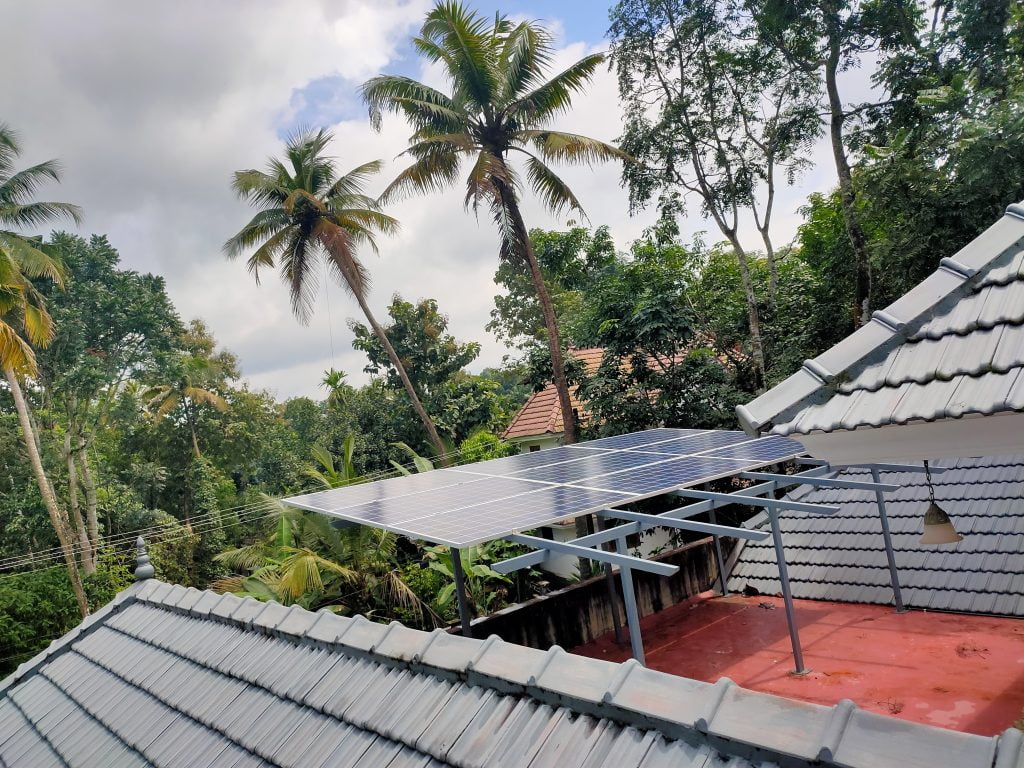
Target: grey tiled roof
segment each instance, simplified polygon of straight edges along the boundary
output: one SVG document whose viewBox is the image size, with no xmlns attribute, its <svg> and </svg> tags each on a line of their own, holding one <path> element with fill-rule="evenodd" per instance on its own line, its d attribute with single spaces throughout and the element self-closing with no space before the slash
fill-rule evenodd
<svg viewBox="0 0 1024 768">
<path fill-rule="evenodd" d="M 736 409 L 745 429 L 792 435 L 931 421 L 967 416 L 1024 411 L 1024 205 L 1010 205 L 1005 216 L 950 259 L 944 259 L 937 271 L 850 336 L 747 405 Z"/>
<path fill-rule="evenodd" d="M 885 496 L 904 601 L 910 607 L 1005 615 L 1024 616 L 1024 516 L 1021 512 L 1021 500 L 1024 496 L 1024 456 L 950 460 L 936 463 L 950 468 L 933 476 L 936 498 L 965 538 L 957 544 L 938 547 L 919 545 L 928 493 L 923 474 L 882 472 L 882 480 L 903 486 Z M 779 518 L 793 595 L 799 598 L 866 603 L 891 604 L 892 596 L 878 513 L 873 492 L 836 488 L 811 488 L 804 486 L 788 498 L 839 506 L 841 511 L 831 517 L 785 510 Z M 769 595 L 780 591 L 773 545 L 769 542 L 748 542 L 737 560 L 729 586 L 736 592 L 749 585 Z M 857 480 L 872 480 L 867 470 L 846 469 L 838 477 Z"/>
<path fill-rule="evenodd" d="M 650 671 L 634 663 L 618 664 L 571 655 L 557 648 L 544 652 L 489 639 L 482 641 L 341 617 L 171 586 L 152 580 L 133 586 L 102 612 L 18 670 L 0 686 L 0 766 L 304 766 L 390 767 L 495 766 L 502 768 L 767 768 L 771 766 L 928 767 L 1023 768 L 1021 733 L 1011 729 L 998 738 L 965 734 L 906 722 L 858 710 L 849 701 L 830 708 L 743 690 L 724 679 L 713 685 Z"/>
</svg>

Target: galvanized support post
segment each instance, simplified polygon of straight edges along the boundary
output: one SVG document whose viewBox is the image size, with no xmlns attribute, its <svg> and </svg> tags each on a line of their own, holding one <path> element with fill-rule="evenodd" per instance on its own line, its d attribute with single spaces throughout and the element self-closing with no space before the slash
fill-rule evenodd
<svg viewBox="0 0 1024 768">
<path fill-rule="evenodd" d="M 465 579 L 462 567 L 460 550 L 453 547 L 449 550 L 451 556 L 456 595 L 462 630 L 462 636 L 467 637 L 472 637 L 471 618 L 465 586 Z"/>
<path fill-rule="evenodd" d="M 799 675 L 806 675 L 810 670 L 805 667 L 795 616 L 793 602 L 780 529 L 777 508 L 769 508 L 767 512 L 769 517 L 775 549 L 789 632 L 795 665 L 794 674 Z"/>
<path fill-rule="evenodd" d="M 622 629 L 619 615 L 618 598 L 614 578 L 612 565 L 604 562 L 603 567 L 608 595 L 609 605 L 612 617 L 615 641 L 620 644 L 623 642 Z M 599 530 L 606 530 L 609 526 L 608 521 L 602 518 L 597 518 L 597 525 Z M 597 545 L 605 548 L 609 545 Z"/>
<path fill-rule="evenodd" d="M 901 587 L 897 569 L 884 496 L 881 490 L 877 490 L 875 493 L 881 524 L 887 560 L 890 573 L 890 579 L 897 613 L 907 612 L 902 599 Z M 872 479 L 876 483 L 880 483 L 879 469 L 871 468 Z"/>
<path fill-rule="evenodd" d="M 639 615 L 635 593 L 632 570 L 629 566 L 620 565 L 620 577 L 622 584 L 623 597 L 632 651 L 633 658 L 642 665 L 646 666 L 643 644 L 639 622 Z M 621 554 L 625 554 L 627 547 L 626 539 L 623 537 L 616 540 L 616 550 Z"/>
<path fill-rule="evenodd" d="M 713 541 L 720 585 L 720 592 L 723 597 L 727 592 L 726 586 L 725 561 L 723 554 L 720 537 L 717 535 L 713 535 Z M 717 524 L 715 509 L 709 510 L 709 519 L 712 524 Z"/>
</svg>

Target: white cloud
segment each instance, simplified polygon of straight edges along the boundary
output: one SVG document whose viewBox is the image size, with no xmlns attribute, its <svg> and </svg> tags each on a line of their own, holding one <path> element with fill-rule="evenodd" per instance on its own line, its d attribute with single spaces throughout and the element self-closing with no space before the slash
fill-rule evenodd
<svg viewBox="0 0 1024 768">
<path fill-rule="evenodd" d="M 161 273 L 182 316 L 206 319 L 220 342 L 240 356 L 243 371 L 255 386 L 267 387 L 282 397 L 318 393 L 321 371 L 333 365 L 360 381 L 364 358 L 353 350 L 345 320 L 358 312 L 354 304 L 336 284 L 320 295 L 311 325 L 303 327 L 291 317 L 286 291 L 274 274 L 257 286 L 240 262 L 226 262 L 219 250 L 224 240 L 244 223 L 250 213 L 229 191 L 230 172 L 259 164 L 280 150 L 281 128 L 310 115 L 345 116 L 335 127 L 334 153 L 345 168 L 379 156 L 388 162 L 377 189 L 402 166 L 407 128 L 399 118 L 386 119 L 381 134 L 372 132 L 354 92 L 360 81 L 380 71 L 414 70 L 402 46 L 421 21 L 430 0 L 331 0 L 249 0 L 243 4 L 183 0 L 173 3 L 125 3 L 118 0 L 36 0 L 4 7 L 5 44 L 0 48 L 0 69 L 14 73 L 0 93 L 0 118 L 23 132 L 27 162 L 57 155 L 67 168 L 63 185 L 46 193 L 84 205 L 83 233 L 107 233 L 128 267 Z M 495 291 L 497 237 L 485 212 L 478 221 L 463 210 L 461 188 L 403 202 L 391 210 L 404 224 L 399 236 L 382 242 L 382 258 L 363 254 L 375 280 L 370 305 L 381 316 L 394 291 L 410 299 L 436 297 L 458 337 L 482 342 L 480 366 L 498 363 L 505 351 L 484 331 Z M 621 248 L 642 232 L 653 216 L 630 217 L 617 166 L 564 169 L 563 176 L 577 192 L 594 225 L 608 224 Z M 558 127 L 612 141 L 622 125 L 614 75 L 603 68 Z M 832 179 L 827 170 L 781 196 L 778 239 L 789 239 L 795 227 L 795 208 L 810 188 L 827 188 Z M 529 226 L 563 227 L 569 217 L 553 218 L 528 198 L 523 212 Z M 559 69 L 593 49 L 572 40 L 562 43 L 555 65 Z M 694 221 L 689 230 L 708 228 Z M 436 70 L 421 75 L 436 80 Z"/>
</svg>

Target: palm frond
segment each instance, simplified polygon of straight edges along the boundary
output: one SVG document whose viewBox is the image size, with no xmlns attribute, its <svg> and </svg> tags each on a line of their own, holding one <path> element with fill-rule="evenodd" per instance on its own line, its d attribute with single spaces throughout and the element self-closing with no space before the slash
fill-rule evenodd
<svg viewBox="0 0 1024 768">
<path fill-rule="evenodd" d="M 325 197 L 329 199 L 344 196 L 360 195 L 366 182 L 373 176 L 379 173 L 383 165 L 382 160 L 373 160 L 356 167 L 336 180 L 325 193 Z"/>
<path fill-rule="evenodd" d="M 527 22 L 522 22 L 509 31 L 505 37 L 501 54 L 503 79 L 502 86 L 502 100 L 507 103 L 519 96 L 526 90 L 536 85 L 550 64 L 552 53 L 552 39 L 550 34 L 538 25 Z"/>
<path fill-rule="evenodd" d="M 290 225 L 290 217 L 283 207 L 273 206 L 259 211 L 253 217 L 240 231 L 226 241 L 223 247 L 223 251 L 228 258 L 235 258 L 250 248 L 256 247 L 270 239 Z"/>
<path fill-rule="evenodd" d="M 383 192 L 380 199 L 384 202 L 400 199 L 411 193 L 420 193 L 443 190 L 455 182 L 458 178 L 461 161 L 459 153 L 451 150 L 431 151 L 421 157 L 401 172 Z"/>
<path fill-rule="evenodd" d="M 0 367 L 10 368 L 23 375 L 34 376 L 38 373 L 35 353 L 32 349 L 20 336 L 14 328 L 0 317 Z"/>
<path fill-rule="evenodd" d="M 553 117 L 567 110 L 571 105 L 571 100 L 574 94 L 582 92 L 598 68 L 605 60 L 604 54 L 596 53 L 583 58 L 543 84 L 514 101 L 506 110 L 509 115 L 517 117 L 525 125 L 540 126 Z"/>
<path fill-rule="evenodd" d="M 518 138 L 530 141 L 545 161 L 592 164 L 598 162 L 613 160 L 622 160 L 627 161 L 631 159 L 629 155 L 616 147 L 601 141 L 577 134 L 547 130 L 525 130 L 520 132 Z"/>
<path fill-rule="evenodd" d="M 495 68 L 493 51 L 494 39 L 489 33 L 487 18 L 469 10 L 459 2 L 450 0 L 438 3 L 428 14 L 418 37 L 413 40 L 414 46 L 425 56 L 434 61 L 442 60 L 457 92 L 479 107 L 493 103 L 498 87 L 498 75 Z"/>
<path fill-rule="evenodd" d="M 404 115 L 413 126 L 418 129 L 429 127 L 436 131 L 458 130 L 467 122 L 467 115 L 446 95 L 420 82 L 407 77 L 391 75 L 383 75 L 369 79 L 361 88 L 361 95 L 368 108 L 371 122 L 375 129 L 379 129 L 384 112 Z"/>
<path fill-rule="evenodd" d="M 195 403 L 206 404 L 222 412 L 227 410 L 228 404 L 226 400 L 216 393 L 197 386 L 188 386 L 184 389 L 183 394 Z"/>
<path fill-rule="evenodd" d="M 50 160 L 21 170 L 4 179 L 0 177 L 0 205 L 23 202 L 32 195 L 46 181 L 60 181 L 61 165 L 55 160 Z"/>
<path fill-rule="evenodd" d="M 0 206 L 0 221 L 6 225 L 18 227 L 33 227 L 46 224 L 62 217 L 68 218 L 77 224 L 81 222 L 82 212 L 80 207 L 69 203 L 57 202 L 37 202 Z"/>
</svg>

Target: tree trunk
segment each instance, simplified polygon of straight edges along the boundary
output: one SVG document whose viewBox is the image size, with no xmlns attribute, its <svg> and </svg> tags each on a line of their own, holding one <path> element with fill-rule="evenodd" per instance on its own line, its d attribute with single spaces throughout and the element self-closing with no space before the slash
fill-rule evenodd
<svg viewBox="0 0 1024 768">
<path fill-rule="evenodd" d="M 730 239 L 737 257 L 748 313 L 748 324 L 751 336 L 751 346 L 757 375 L 756 388 L 758 393 L 764 392 L 766 378 L 766 364 L 760 326 L 760 317 L 747 253 L 740 243 L 737 237 L 733 234 Z"/>
<path fill-rule="evenodd" d="M 83 439 L 80 443 L 77 458 L 79 462 L 79 475 L 86 502 L 86 520 L 90 542 L 92 547 L 94 564 L 99 551 L 100 541 L 98 529 L 98 508 L 96 486 L 88 463 L 87 450 L 88 443 Z"/>
<path fill-rule="evenodd" d="M 552 366 L 553 381 L 557 394 L 563 422 L 564 434 L 563 443 L 568 444 L 576 443 L 578 439 L 576 417 L 573 411 L 561 347 L 561 342 L 554 308 L 516 199 L 512 191 L 499 182 L 495 184 L 501 196 L 503 205 L 511 217 L 519 239 L 522 244 L 522 256 L 528 267 L 544 320 Z"/>
<path fill-rule="evenodd" d="M 360 292 L 353 291 L 363 313 L 378 339 L 384 348 L 392 364 L 398 373 L 408 397 L 428 434 L 429 440 L 443 466 L 451 465 L 451 460 L 431 418 L 427 413 L 406 371 L 404 366 L 383 329 L 379 324 Z"/>
<path fill-rule="evenodd" d="M 57 501 L 43 467 L 41 457 L 36 444 L 34 431 L 31 425 L 28 407 L 15 372 L 10 366 L 4 366 L 4 373 L 11 390 L 22 431 L 22 435 L 39 489 L 61 547 L 76 600 L 83 618 L 89 616 L 89 607 L 82 583 L 65 518 L 58 506 Z"/>
<path fill-rule="evenodd" d="M 829 37 L 829 55 L 825 64 L 825 78 L 830 114 L 830 137 L 839 186 L 841 204 L 845 225 L 854 254 L 856 275 L 853 314 L 855 325 L 859 327 L 870 319 L 872 281 L 867 239 L 857 219 L 856 202 L 856 193 L 853 185 L 851 169 L 845 152 L 843 131 L 845 115 L 837 84 L 837 73 L 840 61 L 840 44 L 837 30 L 833 29 Z"/>
<path fill-rule="evenodd" d="M 67 479 L 69 512 L 77 535 L 81 563 L 83 572 L 88 575 L 95 571 L 92 549 L 87 529 L 81 513 L 79 504 L 77 466 L 75 460 L 75 452 L 72 447 L 71 432 L 74 428 L 73 420 L 68 426 L 68 431 L 65 436 L 62 452 L 68 475 Z"/>
<path fill-rule="evenodd" d="M 576 415 L 573 411 L 561 348 L 561 341 L 553 305 L 516 199 L 513 191 L 500 181 L 494 181 L 501 197 L 503 206 L 511 218 L 518 239 L 522 244 L 521 255 L 529 270 L 533 284 L 543 315 L 552 367 L 552 377 L 558 398 L 563 424 L 563 444 L 575 444 L 578 439 Z M 591 561 L 586 558 L 578 558 L 579 575 L 582 580 L 591 576 Z M 587 517 L 576 517 L 575 524 L 577 536 L 585 536 L 589 531 Z"/>
</svg>

